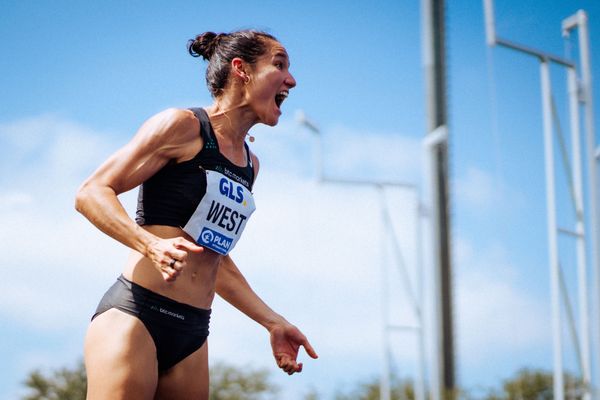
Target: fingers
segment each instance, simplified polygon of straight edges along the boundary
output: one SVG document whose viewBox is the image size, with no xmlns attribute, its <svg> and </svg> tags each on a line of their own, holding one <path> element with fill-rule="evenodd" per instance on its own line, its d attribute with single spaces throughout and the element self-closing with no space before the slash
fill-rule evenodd
<svg viewBox="0 0 600 400">
<path fill-rule="evenodd" d="M 302 343 L 302 345 L 305 349 L 306 353 L 312 358 L 317 360 L 318 356 L 311 344 L 309 343 L 307 339 L 305 339 Z"/>
<path fill-rule="evenodd" d="M 204 248 L 193 243 L 181 237 L 179 237 L 174 243 L 174 245 L 178 248 L 197 253 L 201 252 L 205 249 Z"/>
<path fill-rule="evenodd" d="M 180 274 L 183 269 L 184 263 L 173 258 L 165 258 L 165 262 L 161 263 L 160 271 L 165 281 L 170 282 L 174 281 Z"/>
<path fill-rule="evenodd" d="M 165 281 L 170 282 L 175 281 L 187 265 L 188 254 L 189 252 L 198 253 L 203 251 L 203 248 L 181 237 L 166 239 L 161 240 L 158 253 L 154 260 Z"/>
<path fill-rule="evenodd" d="M 302 363 L 298 363 L 294 360 L 291 358 L 287 356 L 282 356 L 278 358 L 277 363 L 279 367 L 280 368 L 289 375 L 291 375 L 295 373 L 298 373 L 302 371 L 303 364 Z"/>
</svg>

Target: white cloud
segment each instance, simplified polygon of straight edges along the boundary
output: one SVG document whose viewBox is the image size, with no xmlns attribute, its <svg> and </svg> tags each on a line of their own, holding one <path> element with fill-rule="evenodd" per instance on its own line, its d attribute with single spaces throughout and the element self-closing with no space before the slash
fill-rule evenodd
<svg viewBox="0 0 600 400">
<path fill-rule="evenodd" d="M 72 328 L 85 321 L 97 299 L 90 299 L 88 293 L 98 279 L 105 278 L 111 270 L 115 273 L 123 263 L 119 260 L 125 253 L 125 249 L 113 245 L 112 241 L 94 229 L 76 213 L 73 206 L 76 188 L 84 178 L 108 153 L 115 145 L 102 135 L 82 126 L 55 116 L 45 115 L 0 125 L 0 135 L 6 155 L 3 159 L 11 159 L 11 183 L 18 188 L 0 192 L 0 218 L 5 229 L 0 230 L 0 250 L 7 255 L 3 265 L 10 273 L 0 281 L 0 315 L 15 319 L 36 330 L 54 332 Z M 73 318 L 77 315 L 86 319 Z"/>
<path fill-rule="evenodd" d="M 330 170 L 333 176 L 356 176 L 363 178 L 376 180 L 402 182 L 416 184 L 420 183 L 423 150 L 421 137 L 409 136 L 391 132 L 363 132 L 343 126 L 335 126 L 323 136 L 324 152 L 331 156 L 325 157 L 324 164 L 326 170 Z"/>
<path fill-rule="evenodd" d="M 321 162 L 324 176 L 333 178 L 358 179 L 373 181 L 388 181 L 418 184 L 421 178 L 422 150 L 421 139 L 403 135 L 397 132 L 362 132 L 355 129 L 338 125 L 322 129 L 320 135 L 316 135 L 291 120 L 283 120 L 275 129 L 259 126 L 252 132 L 256 138 L 253 148 L 265 166 L 294 173 L 316 177 L 318 172 L 318 163 Z"/>
<path fill-rule="evenodd" d="M 25 207 L 33 203 L 34 199 L 29 193 L 14 191 L 13 191 L 0 194 L 0 209 L 11 209 L 21 207 Z"/>
<path fill-rule="evenodd" d="M 532 292 L 523 283 L 526 278 L 519 267 L 510 260 L 510 253 L 499 243 L 482 246 L 466 240 L 458 238 L 457 243 L 456 304 L 458 319 L 458 328 L 457 337 L 461 363 L 467 371 L 485 371 L 488 376 L 507 376 L 519 368 L 531 364 L 530 352 L 542 352 L 546 349 L 550 351 L 551 332 L 549 306 Z M 495 359 L 496 363 L 489 363 L 490 359 Z M 504 364 L 501 369 L 498 364 Z"/>
<path fill-rule="evenodd" d="M 476 167 L 469 167 L 466 171 L 465 175 L 457 178 L 455 182 L 454 193 L 456 196 L 456 203 L 473 213 L 480 215 L 487 215 L 492 211 L 496 212 L 504 210 L 516 209 L 523 206 L 525 199 L 523 195 L 486 171 Z"/>
</svg>

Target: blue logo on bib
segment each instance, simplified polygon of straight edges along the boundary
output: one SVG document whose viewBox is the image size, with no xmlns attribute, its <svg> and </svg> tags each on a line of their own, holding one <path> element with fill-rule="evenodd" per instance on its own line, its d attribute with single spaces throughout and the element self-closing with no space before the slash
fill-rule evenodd
<svg viewBox="0 0 600 400">
<path fill-rule="evenodd" d="M 240 204 L 244 201 L 243 191 L 243 187 L 239 185 L 236 185 L 232 182 L 226 178 L 222 178 L 219 183 L 219 188 L 222 195 L 226 196 L 230 199 L 235 201 Z"/>
<path fill-rule="evenodd" d="M 203 246 L 208 248 L 218 253 L 226 255 L 231 246 L 233 239 L 223 235 L 209 228 L 205 227 L 200 234 L 198 239 L 198 243 Z"/>
</svg>

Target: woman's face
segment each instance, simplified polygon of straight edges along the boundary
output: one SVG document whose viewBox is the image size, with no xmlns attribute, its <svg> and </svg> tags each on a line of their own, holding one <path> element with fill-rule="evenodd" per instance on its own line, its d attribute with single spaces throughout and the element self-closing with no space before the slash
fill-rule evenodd
<svg viewBox="0 0 600 400">
<path fill-rule="evenodd" d="M 279 43 L 270 39 L 267 43 L 267 50 L 255 63 L 250 74 L 250 81 L 247 86 L 247 100 L 249 104 L 255 112 L 260 122 L 272 126 L 276 125 L 281 114 L 281 103 L 287 98 L 290 89 L 296 86 L 296 81 L 289 71 L 289 59 L 285 48 Z"/>
</svg>

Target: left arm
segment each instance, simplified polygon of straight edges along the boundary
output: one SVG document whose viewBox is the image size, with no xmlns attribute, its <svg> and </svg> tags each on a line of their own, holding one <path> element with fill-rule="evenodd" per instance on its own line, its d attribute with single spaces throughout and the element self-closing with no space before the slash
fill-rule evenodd
<svg viewBox="0 0 600 400">
<path fill-rule="evenodd" d="M 318 357 L 314 350 L 304 335 L 293 325 L 280 315 L 273 311 L 252 289 L 229 255 L 224 256 L 221 260 L 217 276 L 216 289 L 217 294 L 249 317 L 259 323 L 269 331 L 274 356 L 279 367 L 290 375 L 296 372 L 301 372 L 303 363 L 297 363 L 298 347 L 303 346 L 310 357 L 314 358 Z"/>
</svg>

